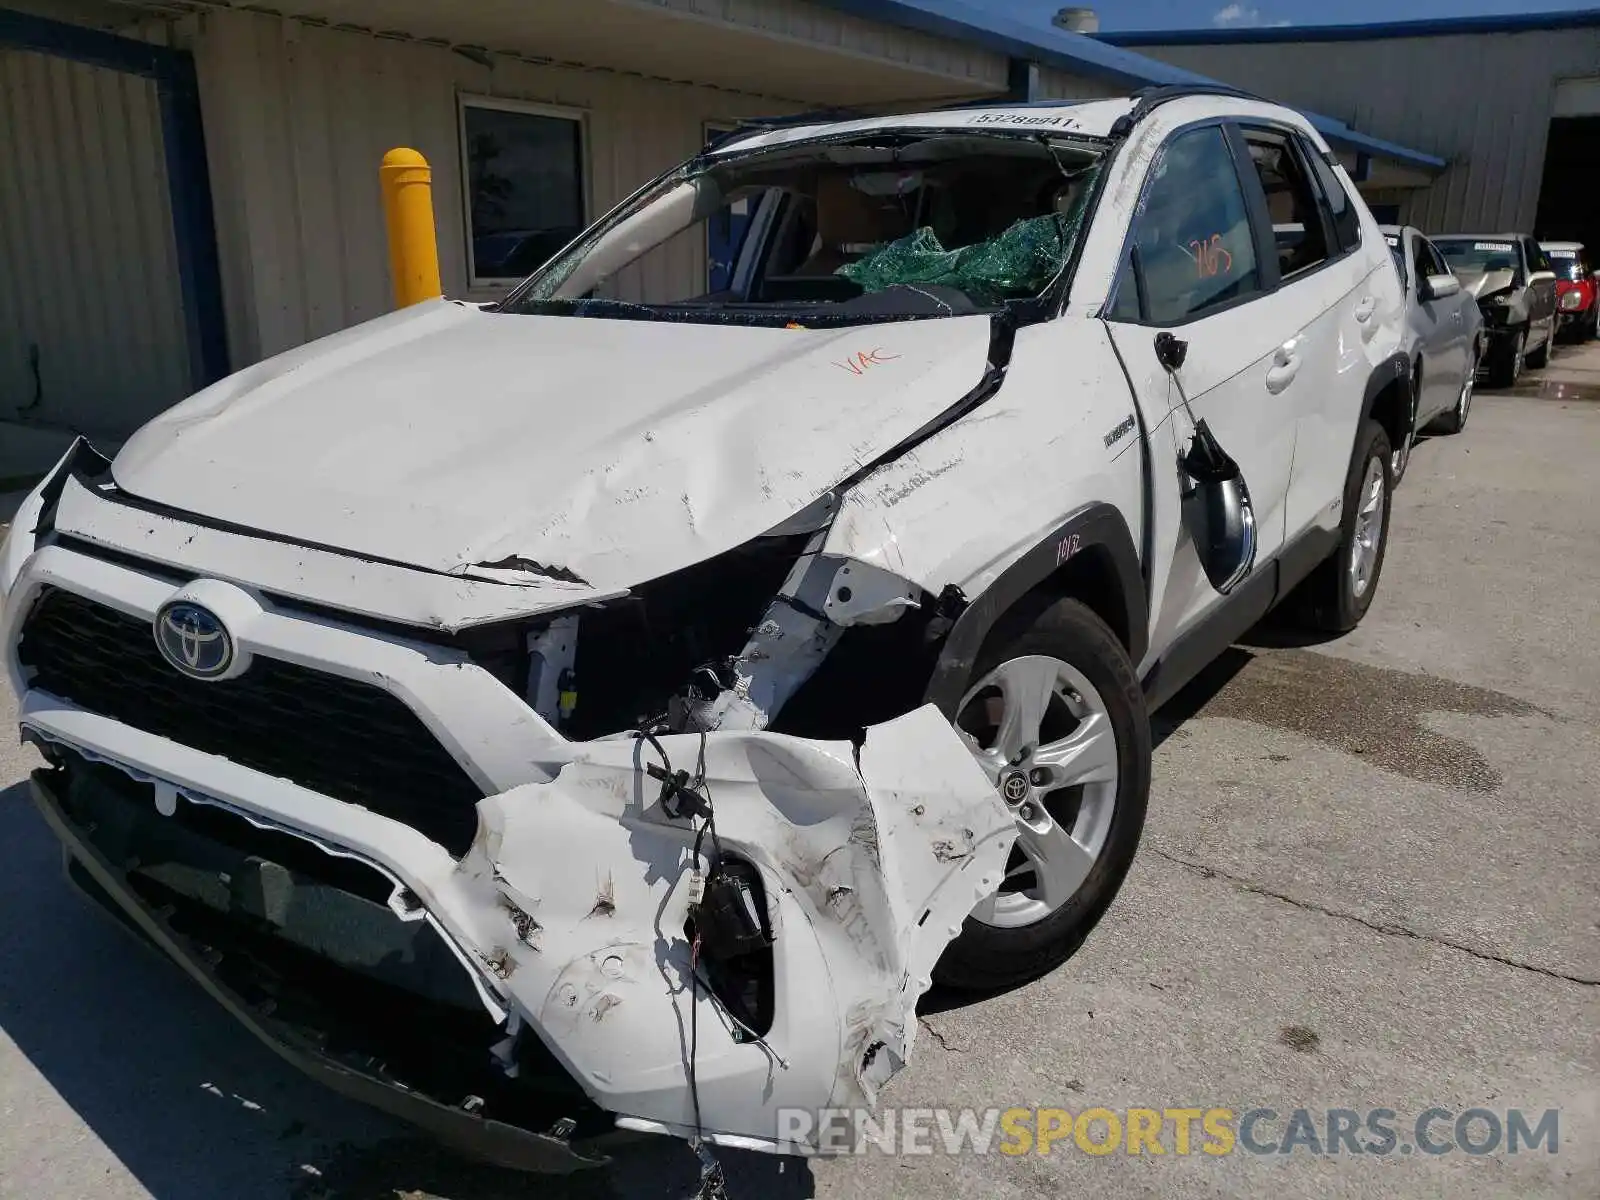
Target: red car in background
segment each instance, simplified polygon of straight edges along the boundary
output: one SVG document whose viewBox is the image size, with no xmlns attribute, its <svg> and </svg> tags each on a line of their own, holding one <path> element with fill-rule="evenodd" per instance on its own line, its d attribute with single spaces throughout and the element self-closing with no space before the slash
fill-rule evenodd
<svg viewBox="0 0 1600 1200">
<path fill-rule="evenodd" d="M 1579 343 L 1596 337 L 1600 327 L 1600 284 L 1587 258 L 1584 245 L 1578 242 L 1553 241 L 1539 243 L 1550 261 L 1557 278 L 1558 331 L 1570 333 Z"/>
</svg>

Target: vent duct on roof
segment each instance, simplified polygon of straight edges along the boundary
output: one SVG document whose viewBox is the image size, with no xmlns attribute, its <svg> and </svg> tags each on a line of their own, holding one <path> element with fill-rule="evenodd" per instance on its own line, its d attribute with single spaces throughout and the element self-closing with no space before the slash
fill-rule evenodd
<svg viewBox="0 0 1600 1200">
<path fill-rule="evenodd" d="M 1055 26 L 1073 33 L 1091 35 L 1099 32 L 1099 20 L 1095 9 L 1086 7 L 1070 7 L 1060 9 L 1051 20 Z"/>
</svg>

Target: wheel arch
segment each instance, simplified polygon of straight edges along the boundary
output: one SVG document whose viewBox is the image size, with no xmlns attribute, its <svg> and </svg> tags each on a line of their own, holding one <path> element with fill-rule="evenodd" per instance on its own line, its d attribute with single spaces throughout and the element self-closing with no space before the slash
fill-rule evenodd
<svg viewBox="0 0 1600 1200">
<path fill-rule="evenodd" d="M 1397 352 L 1377 365 L 1369 376 L 1365 389 L 1362 419 L 1374 419 L 1384 428 L 1392 446 L 1399 445 L 1408 429 L 1414 429 L 1417 409 L 1416 379 L 1410 359 L 1404 352 Z"/>
<path fill-rule="evenodd" d="M 1148 647 L 1149 609 L 1144 579 L 1133 537 L 1120 511 L 1108 504 L 1096 501 L 1073 512 L 1057 529 L 1019 557 L 962 611 L 943 642 L 925 697 L 952 718 L 975 662 L 996 626 L 1011 618 L 1024 619 L 1059 599 L 1077 598 L 1100 617 L 1122 644 L 1136 668 Z"/>
</svg>

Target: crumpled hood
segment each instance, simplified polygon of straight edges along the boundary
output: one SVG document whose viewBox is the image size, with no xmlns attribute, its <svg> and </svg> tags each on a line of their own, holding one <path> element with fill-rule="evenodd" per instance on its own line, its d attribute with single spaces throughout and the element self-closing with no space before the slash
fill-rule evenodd
<svg viewBox="0 0 1600 1200">
<path fill-rule="evenodd" d="M 511 582 L 535 582 L 544 567 L 602 589 L 632 586 L 734 547 L 776 526 L 952 405 L 980 381 L 986 365 L 990 320 L 979 316 L 812 330 L 500 314 L 450 302 L 431 301 L 345 331 L 238 372 L 163 414 L 130 439 L 112 465 L 117 485 L 136 496 L 228 524 L 432 570 Z"/>
<path fill-rule="evenodd" d="M 1492 295 L 1513 286 L 1515 281 L 1515 272 L 1509 269 L 1498 269 L 1490 272 L 1475 272 L 1468 270 L 1457 270 L 1456 273 L 1461 282 L 1463 289 L 1475 298 Z"/>
</svg>

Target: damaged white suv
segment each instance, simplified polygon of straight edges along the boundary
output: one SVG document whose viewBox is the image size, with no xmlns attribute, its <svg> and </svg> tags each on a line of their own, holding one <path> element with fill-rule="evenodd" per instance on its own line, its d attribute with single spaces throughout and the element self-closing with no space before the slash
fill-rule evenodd
<svg viewBox="0 0 1600 1200">
<path fill-rule="evenodd" d="M 47 758 L 33 791 L 81 884 L 157 943 L 255 1033 L 314 1075 L 501 1162 L 556 1170 L 592 1161 L 619 1128 L 774 1150 L 817 1151 L 817 1130 L 791 1114 L 867 1104 L 912 1048 L 917 1000 L 935 978 L 974 989 L 1025 980 L 1070 956 L 1111 901 L 1139 843 L 1152 765 L 1148 713 L 1298 584 L 1306 617 L 1327 630 L 1353 627 L 1374 597 L 1388 530 L 1389 448 L 1411 410 L 1399 284 L 1383 238 L 1319 135 L 1297 113 L 1234 93 L 1187 90 L 1084 103 L 982 108 L 743 131 L 647 186 L 496 305 L 426 302 L 241 371 L 151 422 L 109 463 L 81 442 L 24 505 L 0 560 L 4 641 L 25 735 Z M 726 291 L 686 295 L 708 221 L 736 205 L 745 229 Z"/>
</svg>

